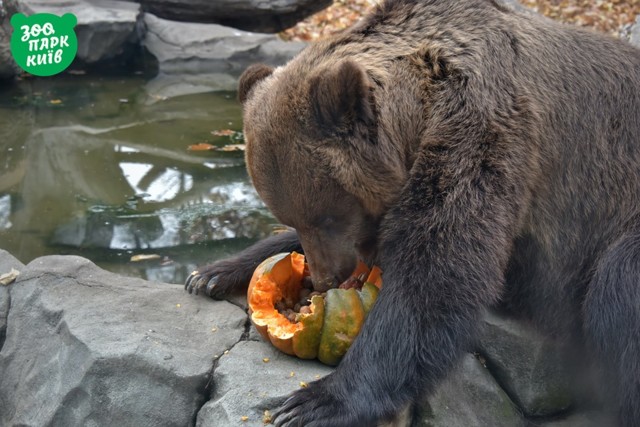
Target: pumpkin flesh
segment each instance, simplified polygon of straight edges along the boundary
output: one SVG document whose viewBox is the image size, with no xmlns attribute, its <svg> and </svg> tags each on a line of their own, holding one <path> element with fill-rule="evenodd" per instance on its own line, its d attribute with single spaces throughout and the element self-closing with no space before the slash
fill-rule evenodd
<svg viewBox="0 0 640 427">
<path fill-rule="evenodd" d="M 254 273 L 249 286 L 248 295 L 249 314 L 252 322 L 263 337 L 284 353 L 304 359 L 318 359 L 327 365 L 336 365 L 354 340 L 377 296 L 381 282 L 381 272 L 376 266 L 370 271 L 362 262 L 353 273 L 354 277 L 368 277 L 361 290 L 353 289 L 330 289 L 324 298 L 318 295 L 311 297 L 308 313 L 298 313 L 294 323 L 276 309 L 276 304 L 281 301 L 297 301 L 303 287 L 302 280 L 308 274 L 303 255 L 293 252 L 279 254 L 269 258 L 259 265 Z"/>
</svg>

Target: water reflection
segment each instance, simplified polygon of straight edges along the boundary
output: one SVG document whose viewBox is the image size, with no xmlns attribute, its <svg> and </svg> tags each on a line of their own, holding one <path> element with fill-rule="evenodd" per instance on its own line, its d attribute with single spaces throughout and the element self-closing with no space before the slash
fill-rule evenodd
<svg viewBox="0 0 640 427">
<path fill-rule="evenodd" d="M 172 282 L 180 282 L 197 265 L 232 252 L 271 232 L 274 222 L 248 181 L 242 154 L 217 152 L 196 153 L 187 151 L 188 145 L 204 141 L 221 145 L 227 143 L 224 137 L 212 137 L 211 130 L 240 129 L 240 108 L 231 93 L 195 94 L 148 103 L 153 96 L 143 79 L 94 79 L 68 77 L 28 81 L 0 93 L 0 151 L 5 154 L 0 163 L 0 245 L 25 262 L 42 255 L 54 253 L 72 253 L 86 256 L 106 268 L 123 273 Z M 133 263 L 130 256 L 138 253 L 156 253 L 160 256 L 152 261 Z"/>
<path fill-rule="evenodd" d="M 127 163 L 122 161 L 119 165 L 124 177 L 127 181 L 135 193 L 146 193 L 146 201 L 163 202 L 174 199 L 179 193 L 189 191 L 193 186 L 193 179 L 191 175 L 169 168 L 156 167 L 151 164 Z"/>
<path fill-rule="evenodd" d="M 8 194 L 4 196 L 0 197 L 0 230 L 9 229 L 12 225 L 10 221 L 11 203 L 11 198 Z"/>
</svg>

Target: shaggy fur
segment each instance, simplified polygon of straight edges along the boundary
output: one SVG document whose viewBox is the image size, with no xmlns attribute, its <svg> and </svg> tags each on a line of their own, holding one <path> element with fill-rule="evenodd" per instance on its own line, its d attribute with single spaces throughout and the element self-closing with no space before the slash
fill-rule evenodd
<svg viewBox="0 0 640 427">
<path fill-rule="evenodd" d="M 518 14 L 490 0 L 388 0 L 354 28 L 330 39 L 311 45 L 284 67 L 271 70 L 263 66 L 252 66 L 241 79 L 239 97 L 244 103 L 247 166 L 256 189 L 277 218 L 298 231 L 276 236 L 234 259 L 204 267 L 186 283 L 189 291 L 207 288 L 207 293 L 218 297 L 248 282 L 253 265 L 274 252 L 304 248 L 315 284 L 320 288 L 332 287 L 352 270 L 358 256 L 382 266 L 385 286 L 362 331 L 335 373 L 295 393 L 276 413 L 276 426 L 369 426 L 376 421 L 390 418 L 404 405 L 433 390 L 471 345 L 481 310 L 500 302 L 513 312 L 525 316 L 554 337 L 585 342 L 594 360 L 601 361 L 612 386 L 612 399 L 622 427 L 640 426 L 640 51 L 623 42 L 533 16 Z"/>
</svg>

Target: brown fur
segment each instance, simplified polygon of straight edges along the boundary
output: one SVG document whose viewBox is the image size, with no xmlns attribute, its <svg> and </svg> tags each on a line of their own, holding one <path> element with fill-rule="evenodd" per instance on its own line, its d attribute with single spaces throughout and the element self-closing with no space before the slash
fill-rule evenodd
<svg viewBox="0 0 640 427">
<path fill-rule="evenodd" d="M 295 394 L 277 413 L 277 425 L 368 425 L 374 420 L 388 418 L 423 391 L 431 392 L 472 342 L 479 313 L 500 300 L 510 310 L 528 317 L 553 336 L 585 341 L 595 359 L 609 364 L 615 405 L 619 408 L 621 426 L 640 425 L 640 364 L 626 354 L 640 354 L 640 233 L 640 52 L 627 44 L 587 31 L 564 26 L 539 17 L 519 14 L 489 0 L 387 0 L 358 25 L 340 35 L 311 45 L 284 67 L 271 71 L 250 69 L 240 82 L 240 99 L 244 99 L 247 166 L 257 191 L 280 221 L 295 228 L 310 263 L 314 282 L 322 288 L 334 285 L 350 271 L 359 255 L 383 266 L 385 286 L 360 335 L 335 374 Z"/>
</svg>

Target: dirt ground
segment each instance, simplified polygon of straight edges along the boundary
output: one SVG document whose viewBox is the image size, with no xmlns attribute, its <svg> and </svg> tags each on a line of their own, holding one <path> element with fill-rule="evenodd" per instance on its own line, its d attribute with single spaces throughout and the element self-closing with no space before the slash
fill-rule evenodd
<svg viewBox="0 0 640 427">
<path fill-rule="evenodd" d="M 623 27 L 634 22 L 636 16 L 640 14 L 640 0 L 611 0 L 607 1 L 597 0 L 519 0 L 525 5 L 551 18 L 581 26 L 591 27 L 597 30 L 617 36 Z M 367 11 L 376 4 L 377 0 L 337 0 L 328 8 L 299 23 L 294 27 L 281 33 L 282 38 L 289 40 L 302 40 L 307 41 L 322 38 L 348 27 L 360 18 Z"/>
</svg>

